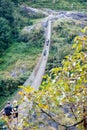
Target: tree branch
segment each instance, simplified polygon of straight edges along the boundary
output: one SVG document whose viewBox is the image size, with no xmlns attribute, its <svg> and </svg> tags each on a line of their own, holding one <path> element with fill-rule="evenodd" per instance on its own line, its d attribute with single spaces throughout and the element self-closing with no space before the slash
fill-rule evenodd
<svg viewBox="0 0 87 130">
<path fill-rule="evenodd" d="M 86 119 L 87 119 L 87 118 L 85 118 L 80 121 L 72 125 L 68 126 L 68 128 L 76 126 L 80 124 Z"/>
<path fill-rule="evenodd" d="M 55 122 L 59 125 L 64 126 L 62 127 L 69 128 L 67 126 L 60 123 L 55 120 L 51 115 L 41 108 L 40 110 L 53 120 Z"/>
<path fill-rule="evenodd" d="M 41 108 L 40 107 L 41 112 L 46 114 L 47 116 L 51 118 L 51 120 L 52 120 L 57 123 L 57 124 L 62 126 L 66 128 L 67 128 L 67 126 L 62 124 L 58 122 L 47 112 Z M 37 105 L 39 104 L 37 102 L 33 102 Z"/>
<path fill-rule="evenodd" d="M 83 123 L 86 118 L 87 120 L 87 117 L 76 123 L 72 125 L 67 125 L 69 126 L 65 125 L 64 125 L 57 121 L 47 112 L 41 108 L 40 107 L 41 112 L 45 113 L 48 117 L 49 117 L 55 122 L 59 125 L 65 127 L 66 129 L 67 130 L 72 127 L 74 127 L 82 123 L 82 121 Z M 39 104 L 35 102 L 34 102 L 37 106 Z"/>
<path fill-rule="evenodd" d="M 68 126 L 62 124 L 56 121 L 50 114 L 45 111 L 46 110 L 41 109 L 41 111 L 51 118 L 51 119 L 59 125 L 65 127 L 67 129 L 73 127 L 74 127 L 80 124 L 86 119 L 87 119 L 87 118 L 85 118 L 78 122 L 72 125 Z"/>
<path fill-rule="evenodd" d="M 70 109 L 75 119 L 76 121 L 77 119 L 77 118 L 74 112 L 72 107 L 70 107 Z"/>
</svg>

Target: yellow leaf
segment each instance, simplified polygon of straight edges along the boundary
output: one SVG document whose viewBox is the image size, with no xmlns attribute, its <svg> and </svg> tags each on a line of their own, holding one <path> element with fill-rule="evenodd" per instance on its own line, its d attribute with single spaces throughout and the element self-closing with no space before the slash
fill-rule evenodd
<svg viewBox="0 0 87 130">
<path fill-rule="evenodd" d="M 73 44 L 72 49 L 75 49 L 77 45 L 78 44 Z"/>
<path fill-rule="evenodd" d="M 47 109 L 49 108 L 48 105 L 43 105 L 42 108 Z"/>
<path fill-rule="evenodd" d="M 80 31 L 83 33 L 86 31 L 83 29 Z"/>
<path fill-rule="evenodd" d="M 17 86 L 20 88 L 24 89 L 24 86 Z"/>
<path fill-rule="evenodd" d="M 17 93 L 21 94 L 19 95 L 23 95 L 23 92 L 21 91 Z"/>
<path fill-rule="evenodd" d="M 27 87 L 24 88 L 24 89 L 26 93 L 30 93 L 33 92 L 34 88 L 29 86 Z"/>
</svg>

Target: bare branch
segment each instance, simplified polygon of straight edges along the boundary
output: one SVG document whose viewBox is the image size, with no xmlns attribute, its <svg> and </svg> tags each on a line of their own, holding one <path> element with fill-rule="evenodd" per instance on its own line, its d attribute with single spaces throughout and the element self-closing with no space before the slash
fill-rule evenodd
<svg viewBox="0 0 87 130">
<path fill-rule="evenodd" d="M 75 119 L 76 121 L 77 119 L 77 118 L 74 112 L 72 107 L 70 107 L 70 109 Z"/>
<path fill-rule="evenodd" d="M 80 121 L 72 125 L 68 126 L 68 128 L 76 126 L 80 124 L 86 119 L 87 119 L 87 118 L 85 118 Z"/>
<path fill-rule="evenodd" d="M 62 127 L 69 128 L 67 126 L 62 124 L 58 122 L 47 112 L 41 108 L 41 111 L 47 115 L 49 117 L 55 122 L 59 125 L 64 126 Z"/>
<path fill-rule="evenodd" d="M 76 123 L 72 125 L 67 125 L 69 126 L 65 125 L 64 125 L 54 119 L 52 115 L 51 117 L 51 114 L 50 114 L 41 108 L 40 107 L 41 112 L 45 113 L 47 116 L 51 118 L 51 120 L 52 120 L 57 123 L 57 124 L 66 128 L 66 130 L 67 130 L 72 127 L 74 127 L 82 123 L 82 121 L 83 123 L 85 119 L 86 121 L 87 117 L 78 122 L 76 122 Z M 37 106 L 39 104 L 35 102 L 34 102 Z M 75 118 L 76 118 L 76 117 L 75 116 Z"/>
</svg>

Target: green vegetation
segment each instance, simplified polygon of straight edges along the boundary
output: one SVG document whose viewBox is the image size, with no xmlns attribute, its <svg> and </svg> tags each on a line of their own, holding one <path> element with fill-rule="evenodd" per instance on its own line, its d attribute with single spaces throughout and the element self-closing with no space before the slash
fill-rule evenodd
<svg viewBox="0 0 87 130">
<path fill-rule="evenodd" d="M 14 20 L 13 11 L 14 10 L 12 2 L 10 0 L 6 1 L 7 0 L 1 0 L 0 3 L 0 56 L 4 51 L 4 49 L 5 51 L 7 47 L 8 48 L 10 42 L 11 44 L 11 42 L 12 38 L 11 40 L 12 35 L 13 29 L 12 30 Z"/>
<path fill-rule="evenodd" d="M 7 20 L 1 17 L 0 18 L 0 35 L 1 33 L 0 38 L 0 53 L 2 53 L 7 47 L 8 49 L 8 47 L 11 42 L 11 35 L 10 37 L 11 33 L 11 30 L 9 24 Z"/>
<path fill-rule="evenodd" d="M 5 126 L 6 122 L 1 119 L 0 120 L 0 129 L 4 128 L 2 127 Z M 7 128 L 7 127 L 6 126 L 6 128 Z"/>
<path fill-rule="evenodd" d="M 75 36 L 80 34 L 81 36 L 81 30 L 85 25 L 86 27 L 87 22 L 82 21 L 84 22 L 77 20 L 79 21 L 75 20 L 65 19 L 61 19 L 59 20 L 55 22 L 54 22 L 52 30 L 52 35 L 51 44 L 50 53 L 47 65 L 47 72 L 51 69 L 55 67 L 61 66 L 61 62 L 66 55 L 74 53 L 73 52 L 72 50 L 71 52 L 71 47 L 73 43 L 73 39 Z"/>
<path fill-rule="evenodd" d="M 7 49 L 5 53 L 0 59 L 1 66 L 0 70 L 11 71 L 9 70 L 13 69 L 17 64 L 19 68 L 20 64 L 21 66 L 26 63 L 27 65 L 27 63 L 31 65 L 27 66 L 29 65 L 26 66 L 31 67 L 33 63 L 31 63 L 31 59 L 32 60 L 36 61 L 35 60 L 37 56 L 39 52 L 40 54 L 43 46 L 44 40 L 43 31 L 41 30 L 37 30 L 35 31 L 33 33 L 33 31 L 30 33 L 25 33 L 25 32 L 21 34 L 20 38 L 21 42 L 15 42 L 12 46 Z M 26 39 L 26 43 L 25 41 Z M 29 61 L 30 63 L 28 63 Z"/>
<path fill-rule="evenodd" d="M 26 26 L 32 25 L 45 16 L 41 15 L 36 15 L 38 14 L 34 15 L 36 16 L 28 15 L 29 11 L 25 12 L 22 8 L 20 4 L 21 1 L 22 3 L 22 0 L 18 1 L 8 0 L 1 0 L 0 3 L 0 99 L 3 98 L 3 102 L 8 98 L 6 97 L 11 97 L 14 92 L 18 87 L 18 85 L 19 85 L 23 84 L 26 79 L 30 74 L 36 63 L 37 63 L 38 57 L 40 57 L 40 56 L 44 41 L 43 30 L 40 29 L 40 27 L 32 31 L 31 33 L 27 32 L 23 32 L 22 29 Z M 2 104 L 2 100 L 0 100 L 0 105 Z"/>
<path fill-rule="evenodd" d="M 22 33 L 22 36 L 20 35 L 21 42 L 16 42 L 9 47 L 5 52 L 5 53 L 0 59 L 0 77 L 0 91 L 1 89 L 0 94 L 2 96 L 10 96 L 18 87 L 18 85 L 22 85 L 27 78 L 29 76 L 38 60 L 42 51 L 43 46 L 44 42 L 44 39 L 43 30 L 42 30 L 39 28 L 37 28 L 36 31 L 31 31 L 31 33 L 27 32 L 28 33 Z M 24 39 L 24 38 L 27 37 L 28 37 L 26 43 Z M 0 101 L 0 105 L 2 103 L 1 99 Z"/>
<path fill-rule="evenodd" d="M 2 54 L 6 52 L 4 51 L 10 46 L 13 44 L 14 44 L 15 40 L 17 43 L 20 33 L 21 29 L 26 26 L 32 25 L 35 21 L 35 19 L 41 18 L 45 16 L 42 14 L 36 14 L 35 16 L 31 15 L 29 15 L 29 11 L 24 8 L 23 10 L 22 7 L 19 3 L 22 1 L 17 1 L 7 0 L 9 1 L 5 0 L 1 0 L 0 3 L 0 55 L 4 55 Z"/>
<path fill-rule="evenodd" d="M 85 106 L 87 106 L 86 99 L 87 90 L 86 86 L 87 82 L 86 77 L 85 79 L 87 65 L 86 61 L 87 41 L 87 37 L 81 32 L 85 32 L 86 28 L 80 32 L 83 27 L 87 24 L 87 22 L 83 21 L 66 19 L 59 19 L 58 21 L 54 22 L 52 30 L 52 38 L 51 43 L 52 41 L 49 58 L 47 65 L 47 73 L 50 73 L 50 76 L 46 75 L 44 81 L 41 86 L 39 91 L 30 93 L 32 91 L 30 87 L 24 89 L 26 95 L 29 100 L 34 101 L 34 109 L 30 111 L 30 116 L 34 110 L 37 112 L 37 118 L 41 111 L 51 118 L 53 120 L 62 127 L 62 123 L 66 129 L 68 128 L 67 124 L 71 125 L 77 123 L 82 120 L 83 124 L 79 127 L 84 130 L 85 126 L 85 118 L 87 115 Z M 34 14 L 28 11 L 27 6 L 39 8 L 47 8 L 60 11 L 60 10 L 69 11 L 67 10 L 81 11 L 86 12 L 87 4 L 87 0 L 0 0 L 0 100 L 0 110 L 6 102 L 6 101 L 11 99 L 18 90 L 18 86 L 23 84 L 24 82 L 31 73 L 41 54 L 44 42 L 45 42 L 44 36 L 44 32 L 39 25 L 30 32 L 28 29 L 22 29 L 26 26 L 29 26 L 34 24 L 41 20 L 45 16 L 41 12 Z M 71 110 L 68 114 L 72 114 L 71 119 L 62 109 L 69 106 Z M 76 37 L 75 42 L 79 44 L 73 44 L 73 50 L 70 49 L 74 41 L 73 38 L 78 35 L 82 37 Z M 0 126 L 3 126 L 3 121 L 0 119 Z M 29 129 L 33 127 L 32 123 L 28 125 Z M 37 120 L 37 125 L 43 122 Z M 25 95 L 21 91 L 21 95 Z M 50 114 L 54 114 L 53 118 Z M 24 125 L 26 128 L 26 121 Z M 64 119 L 61 118 L 63 115 Z M 51 69 L 55 67 L 58 68 Z M 69 56 L 65 55 L 69 54 Z M 42 117 L 42 112 L 41 115 Z"/>
<path fill-rule="evenodd" d="M 75 10 L 82 11 L 87 11 L 87 1 L 85 0 L 34 0 L 32 1 L 26 0 L 26 2 L 29 6 L 33 7 L 42 8 L 47 8 L 55 10 L 74 10 L 77 11 Z"/>
</svg>

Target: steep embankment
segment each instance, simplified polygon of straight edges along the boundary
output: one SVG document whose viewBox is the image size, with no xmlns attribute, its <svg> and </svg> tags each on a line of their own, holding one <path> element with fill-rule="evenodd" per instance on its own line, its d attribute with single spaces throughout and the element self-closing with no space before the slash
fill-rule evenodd
<svg viewBox="0 0 87 130">
<path fill-rule="evenodd" d="M 11 95 L 12 95 L 12 94 L 15 90 L 16 89 L 17 89 L 19 84 L 22 85 L 26 79 L 30 74 L 33 68 L 37 62 L 41 54 L 43 46 L 44 40 L 44 31 L 39 28 L 37 29 L 35 29 L 37 30 L 33 32 L 33 31 L 29 34 L 28 32 L 26 35 L 26 33 L 22 35 L 23 36 L 21 37 L 26 39 L 28 36 L 29 40 L 26 42 L 21 41 L 19 44 L 18 42 L 14 43 L 9 49 L 8 48 L 5 55 L 1 57 L 1 58 L 3 62 L 0 66 L 1 67 L 0 70 L 0 80 L 1 78 L 0 82 L 0 84 L 1 82 L 0 87 L 2 91 L 0 93 L 2 100 L 5 95 L 6 97 L 6 98 Z M 3 101 L 3 100 L 1 101 L 0 99 L 1 105 Z M 36 45 L 37 43 L 37 47 Z M 7 87 L 8 85 L 8 89 Z"/>
<path fill-rule="evenodd" d="M 23 9 L 21 5 L 20 4 L 19 0 L 18 1 L 8 0 L 0 0 L 0 91 L 0 99 L 3 99 L 1 100 L 0 101 L 0 105 L 8 98 L 9 101 L 9 99 L 8 97 L 11 97 L 15 90 L 17 90 L 19 84 L 23 84 L 27 77 L 28 76 L 29 76 L 33 68 L 37 61 L 39 56 L 40 56 L 43 45 L 44 39 L 44 35 L 43 29 L 40 29 L 40 27 L 34 31 L 30 34 L 25 31 L 21 34 L 21 30 L 26 26 L 28 26 L 32 25 L 36 23 L 46 16 L 42 12 L 40 13 L 36 13 L 36 14 L 29 10 Z M 36 42 L 38 47 L 37 49 L 36 47 Z M 36 39 L 40 38 L 39 39 L 39 40 Z M 28 70 L 30 71 L 27 71 Z"/>
</svg>

